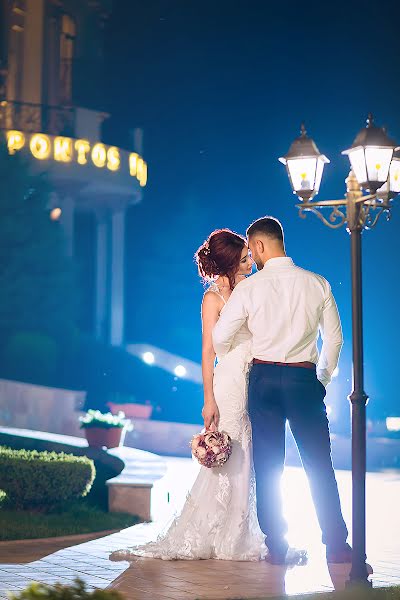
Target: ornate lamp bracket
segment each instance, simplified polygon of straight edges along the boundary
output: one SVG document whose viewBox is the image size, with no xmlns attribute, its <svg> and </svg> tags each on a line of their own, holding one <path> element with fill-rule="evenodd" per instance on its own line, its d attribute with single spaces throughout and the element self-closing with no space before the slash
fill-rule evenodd
<svg viewBox="0 0 400 600">
<path fill-rule="evenodd" d="M 345 198 L 340 200 L 332 200 L 312 202 L 313 201 L 306 201 L 296 205 L 299 210 L 299 216 L 304 219 L 308 212 L 315 214 L 325 225 L 332 229 L 337 229 L 343 226 L 347 226 L 348 231 L 353 231 L 367 229 L 371 229 L 376 226 L 382 214 L 386 215 L 387 220 L 390 220 L 391 214 L 391 208 L 390 201 L 382 201 L 378 199 L 376 194 L 372 194 L 364 195 L 353 171 L 350 171 L 349 175 L 346 179 L 346 190 Z M 327 217 L 323 211 L 324 208 L 332 208 L 330 213 Z"/>
</svg>

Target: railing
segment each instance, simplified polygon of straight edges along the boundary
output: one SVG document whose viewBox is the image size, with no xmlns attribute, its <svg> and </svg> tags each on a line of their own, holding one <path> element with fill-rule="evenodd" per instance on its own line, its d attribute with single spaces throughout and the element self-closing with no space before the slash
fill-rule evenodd
<svg viewBox="0 0 400 600">
<path fill-rule="evenodd" d="M 52 135 L 57 135 L 74 137 L 75 127 L 75 109 L 71 107 L 63 107 L 3 100 L 0 104 L 0 129 L 12 129 L 30 133 L 46 133 Z"/>
</svg>

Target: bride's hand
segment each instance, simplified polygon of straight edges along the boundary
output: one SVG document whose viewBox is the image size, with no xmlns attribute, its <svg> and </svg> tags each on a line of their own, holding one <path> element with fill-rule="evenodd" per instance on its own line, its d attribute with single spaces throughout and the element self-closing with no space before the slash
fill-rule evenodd
<svg viewBox="0 0 400 600">
<path fill-rule="evenodd" d="M 205 403 L 202 410 L 202 416 L 204 420 L 204 425 L 205 429 L 210 429 L 214 424 L 215 429 L 219 429 L 218 428 L 220 416 L 218 407 L 215 401 Z"/>
</svg>

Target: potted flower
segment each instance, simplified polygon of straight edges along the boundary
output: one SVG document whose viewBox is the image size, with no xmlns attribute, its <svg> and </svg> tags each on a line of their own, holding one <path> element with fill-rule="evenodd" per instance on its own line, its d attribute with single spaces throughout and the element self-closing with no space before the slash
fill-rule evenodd
<svg viewBox="0 0 400 600">
<path fill-rule="evenodd" d="M 104 446 L 107 448 L 113 448 L 120 445 L 122 434 L 133 428 L 130 420 L 125 418 L 125 414 L 120 411 L 116 416 L 109 413 L 102 413 L 98 410 L 90 410 L 83 417 L 79 417 L 81 424 L 81 428 L 84 429 L 88 445 L 92 447 L 102 448 Z"/>
</svg>

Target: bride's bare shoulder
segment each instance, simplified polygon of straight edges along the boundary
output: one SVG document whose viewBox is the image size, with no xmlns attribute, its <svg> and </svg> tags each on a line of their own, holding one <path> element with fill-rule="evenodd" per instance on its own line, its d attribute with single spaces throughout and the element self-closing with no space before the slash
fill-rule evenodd
<svg viewBox="0 0 400 600">
<path fill-rule="evenodd" d="M 219 312 L 224 304 L 224 302 L 220 295 L 215 290 L 209 289 L 204 292 L 202 303 L 202 307 L 203 311 L 206 310 L 216 310 Z"/>
</svg>

